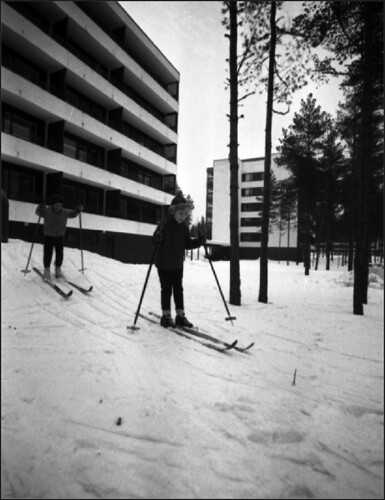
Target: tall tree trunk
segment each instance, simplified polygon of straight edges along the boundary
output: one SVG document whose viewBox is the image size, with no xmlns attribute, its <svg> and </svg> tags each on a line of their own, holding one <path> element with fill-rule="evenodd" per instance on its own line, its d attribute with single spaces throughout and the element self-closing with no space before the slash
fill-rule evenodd
<svg viewBox="0 0 385 500">
<path fill-rule="evenodd" d="M 287 246 L 288 250 L 287 259 L 287 265 L 289 265 L 290 253 L 290 227 L 291 211 L 289 207 L 288 225 L 288 229 Z"/>
<path fill-rule="evenodd" d="M 357 315 L 364 315 L 363 305 L 366 297 L 367 280 L 368 264 L 365 260 L 367 256 L 368 232 L 368 182 L 371 157 L 371 116 L 372 100 L 373 70 L 371 59 L 374 51 L 373 42 L 374 10 L 375 4 L 369 2 L 363 4 L 365 24 L 365 28 L 363 63 L 363 85 L 361 105 L 361 130 L 360 137 L 361 141 L 360 148 L 360 158 L 357 178 L 358 184 L 357 203 L 357 224 L 354 267 L 353 308 L 353 313 Z"/>
<path fill-rule="evenodd" d="M 333 191 L 334 187 L 333 176 L 333 166 L 332 161 L 329 162 L 328 177 L 327 195 L 326 218 L 326 243 L 327 253 L 326 266 L 326 270 L 330 270 L 330 255 L 333 245 L 332 241 L 332 237 L 333 231 L 332 232 L 334 218 L 333 207 L 334 192 Z"/>
<path fill-rule="evenodd" d="M 264 194 L 262 218 L 261 244 L 260 265 L 260 277 L 259 302 L 268 303 L 268 248 L 269 226 L 270 204 L 270 181 L 271 155 L 272 139 L 271 141 L 272 127 L 273 101 L 274 85 L 274 76 L 276 41 L 276 2 L 272 0 L 271 4 L 270 21 L 271 37 L 270 42 L 269 65 L 267 105 L 265 139 L 265 153 L 264 176 Z"/>
<path fill-rule="evenodd" d="M 229 153 L 230 167 L 230 243 L 231 247 L 230 254 L 230 287 L 229 302 L 233 305 L 241 305 L 241 300 L 240 279 L 239 256 L 239 210 L 238 193 L 239 189 L 238 140 L 238 82 L 237 59 L 237 2 L 229 2 L 230 28 L 230 54 L 229 61 L 230 83 L 230 149 Z"/>
<path fill-rule="evenodd" d="M 305 233 L 304 254 L 304 260 L 305 274 L 307 277 L 310 273 L 310 269 L 311 265 L 310 260 L 310 223 L 309 204 L 307 200 L 306 202 L 306 212 Z"/>
</svg>

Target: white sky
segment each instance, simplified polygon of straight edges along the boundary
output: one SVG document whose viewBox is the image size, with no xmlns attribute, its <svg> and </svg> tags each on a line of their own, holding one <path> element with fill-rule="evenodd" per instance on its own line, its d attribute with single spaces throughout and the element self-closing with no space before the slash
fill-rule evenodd
<svg viewBox="0 0 385 500">
<path fill-rule="evenodd" d="M 229 123 L 226 116 L 229 112 L 229 91 L 224 89 L 227 75 L 229 48 L 228 38 L 224 37 L 225 29 L 221 24 L 222 16 L 221 12 L 222 1 L 121 1 L 121 5 L 164 54 L 180 73 L 180 93 L 178 155 L 177 159 L 178 165 L 177 181 L 185 195 L 190 194 L 195 204 L 194 220 L 205 215 L 206 185 L 206 169 L 212 166 L 214 160 L 228 157 Z M 258 94 L 244 100 L 239 112 L 246 117 L 239 122 L 239 157 L 243 159 L 264 156 L 264 139 L 266 112 L 266 94 Z M 291 111 L 287 116 L 273 115 L 273 153 L 283 130 L 291 124 L 294 112 L 299 112 L 300 101 L 312 92 L 322 110 L 331 113 L 334 117 L 337 104 L 343 98 L 338 86 L 339 82 L 335 81 L 318 89 L 309 85 L 295 94 Z M 302 2 L 290 2 L 290 9 L 296 9 Z"/>
</svg>

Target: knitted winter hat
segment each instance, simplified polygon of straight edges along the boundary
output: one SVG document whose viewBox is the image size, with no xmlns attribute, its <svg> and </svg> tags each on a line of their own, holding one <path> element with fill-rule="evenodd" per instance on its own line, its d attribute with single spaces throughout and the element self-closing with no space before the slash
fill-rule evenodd
<svg viewBox="0 0 385 500">
<path fill-rule="evenodd" d="M 172 201 L 169 209 L 169 213 L 174 213 L 178 210 L 181 209 L 193 209 L 193 204 L 185 199 L 182 195 L 176 195 Z"/>
<path fill-rule="evenodd" d="M 50 201 L 51 205 L 58 203 L 64 204 L 64 198 L 63 196 L 58 194 L 55 194 L 50 197 Z"/>
</svg>

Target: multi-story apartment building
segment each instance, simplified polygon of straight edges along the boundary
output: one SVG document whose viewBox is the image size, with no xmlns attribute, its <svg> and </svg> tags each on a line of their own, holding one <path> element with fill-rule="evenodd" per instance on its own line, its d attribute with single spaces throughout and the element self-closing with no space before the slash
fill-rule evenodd
<svg viewBox="0 0 385 500">
<path fill-rule="evenodd" d="M 264 174 L 264 157 L 239 160 L 238 196 L 239 202 L 239 232 L 240 258 L 247 259 L 259 258 L 260 252 L 261 230 L 262 219 Z M 213 162 L 213 167 L 207 169 L 206 219 L 208 231 L 209 243 L 212 248 L 212 258 L 228 258 L 230 254 L 230 168 L 228 159 L 220 159 Z M 272 259 L 297 259 L 297 231 L 296 224 L 292 223 L 281 227 L 270 225 L 268 257 Z M 285 168 L 277 166 L 275 160 L 278 154 L 272 154 L 272 172 L 277 180 L 287 177 L 287 172 Z"/>
<path fill-rule="evenodd" d="M 44 1 L 38 2 L 1 1 L 2 48 L 2 187 L 9 200 L 9 237 L 31 241 L 37 233 L 37 241 L 42 241 L 42 229 L 36 230 L 35 206 L 55 193 L 61 193 L 66 201 L 65 206 L 72 209 L 80 202 L 85 208 L 82 219 L 82 239 L 84 248 L 126 262 L 147 262 L 152 252 L 150 239 L 165 207 L 170 204 L 175 192 L 177 165 L 179 73 L 155 45 L 116 1 L 75 2 L 71 1 Z M 79 245 L 79 219 L 69 220 L 65 245 L 75 247 Z"/>
</svg>

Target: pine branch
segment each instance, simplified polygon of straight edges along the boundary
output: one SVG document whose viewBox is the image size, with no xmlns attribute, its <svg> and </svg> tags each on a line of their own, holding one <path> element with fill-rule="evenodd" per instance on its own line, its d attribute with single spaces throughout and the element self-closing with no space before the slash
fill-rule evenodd
<svg viewBox="0 0 385 500">
<path fill-rule="evenodd" d="M 255 91 L 250 91 L 250 92 L 246 94 L 240 98 L 239 98 L 237 102 L 239 103 L 241 101 L 245 99 L 251 95 L 255 94 L 257 92 Z"/>
</svg>

